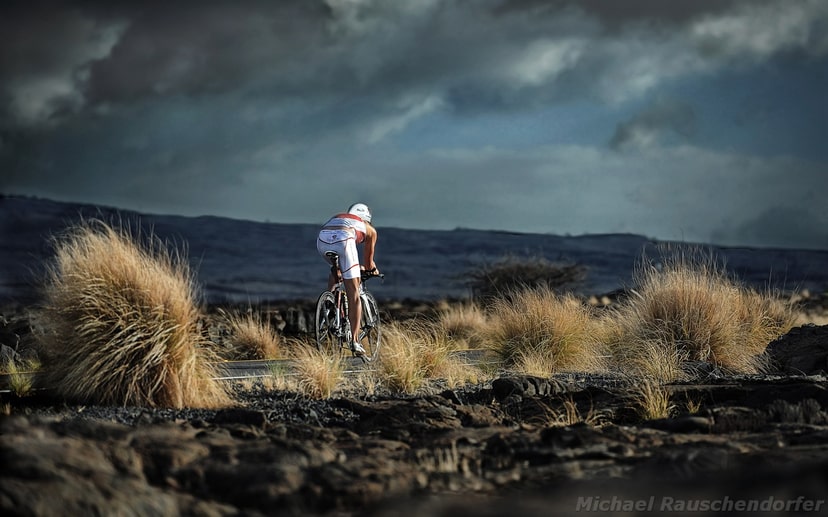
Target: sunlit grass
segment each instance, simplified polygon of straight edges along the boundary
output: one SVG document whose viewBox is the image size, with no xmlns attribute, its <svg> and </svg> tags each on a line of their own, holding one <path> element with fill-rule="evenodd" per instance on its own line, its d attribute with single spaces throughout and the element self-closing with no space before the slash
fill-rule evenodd
<svg viewBox="0 0 828 517">
<path fill-rule="evenodd" d="M 608 415 L 601 411 L 596 411 L 591 407 L 584 414 L 578 407 L 577 403 L 570 397 L 561 399 L 561 407 L 558 409 L 548 406 L 544 406 L 542 419 L 539 423 L 545 426 L 552 427 L 564 427 L 583 423 L 592 426 L 603 426 L 607 421 Z"/>
<path fill-rule="evenodd" d="M 604 368 L 606 352 L 600 338 L 600 325 L 591 308 L 573 295 L 560 295 L 547 288 L 526 289 L 513 294 L 509 300 L 503 299 L 496 300 L 491 307 L 489 321 L 482 336 L 483 345 L 497 354 L 505 364 L 518 370 L 537 375 L 548 376 L 559 371 L 598 371 Z"/>
<path fill-rule="evenodd" d="M 299 378 L 297 374 L 294 374 L 290 366 L 282 362 L 275 362 L 270 364 L 269 369 L 269 376 L 262 378 L 262 384 L 268 389 L 282 391 L 299 391 Z"/>
<path fill-rule="evenodd" d="M 293 368 L 297 375 L 295 385 L 299 391 L 310 398 L 319 399 L 329 399 L 342 384 L 344 379 L 345 364 L 340 357 L 324 353 L 312 346 L 294 346 L 292 350 Z"/>
<path fill-rule="evenodd" d="M 379 366 L 379 383 L 391 391 L 412 394 L 426 387 L 431 380 L 440 379 L 452 387 L 468 382 L 476 382 L 480 375 L 479 370 L 462 362 L 454 353 L 458 348 L 458 343 L 428 323 L 414 322 L 392 322 L 384 326 L 382 356 Z"/>
<path fill-rule="evenodd" d="M 649 420 L 666 418 L 671 417 L 676 408 L 671 399 L 669 390 L 657 381 L 646 377 L 634 379 L 631 385 L 632 387 L 628 397 L 638 415 L 645 420 Z"/>
<path fill-rule="evenodd" d="M 479 305 L 473 302 L 464 302 L 449 305 L 441 310 L 438 314 L 435 325 L 435 332 L 443 336 L 448 340 L 456 342 L 458 348 L 478 348 L 480 337 L 484 332 L 488 322 L 485 312 Z"/>
<path fill-rule="evenodd" d="M 185 259 L 152 236 L 135 236 L 123 229 L 117 229 L 101 221 L 81 222 L 55 240 L 55 257 L 49 268 L 44 288 L 45 300 L 39 319 L 47 327 L 38 336 L 50 387 L 65 398 L 104 405 L 127 405 L 157 407 L 215 407 L 228 404 L 230 399 L 224 385 L 214 380 L 215 372 L 211 364 L 218 358 L 198 329 L 199 309 L 196 288 Z"/>
<path fill-rule="evenodd" d="M 704 361 L 731 371 L 741 373 L 758 373 L 765 368 L 763 353 L 768 343 L 790 330 L 794 321 L 792 308 L 779 298 L 743 287 L 731 279 L 710 259 L 677 255 L 659 264 L 643 263 L 636 275 L 636 285 L 630 297 L 616 307 L 608 321 L 612 329 L 607 333 L 616 364 L 623 369 L 633 368 L 647 375 L 662 379 L 679 378 L 680 363 L 687 361 Z M 658 361 L 666 364 L 653 364 Z"/>
<path fill-rule="evenodd" d="M 31 370 L 19 367 L 15 361 L 9 359 L 4 368 L 5 372 L 8 376 L 9 388 L 16 396 L 21 397 L 30 395 L 32 392 L 34 387 L 32 378 L 29 374 Z"/>
<path fill-rule="evenodd" d="M 241 360 L 247 359 L 256 360 L 274 359 L 280 357 L 282 346 L 282 338 L 268 321 L 264 321 L 260 313 L 251 309 L 243 314 L 233 312 L 219 311 L 227 321 L 231 335 L 229 341 L 232 349 L 231 354 L 234 359 Z"/>
</svg>

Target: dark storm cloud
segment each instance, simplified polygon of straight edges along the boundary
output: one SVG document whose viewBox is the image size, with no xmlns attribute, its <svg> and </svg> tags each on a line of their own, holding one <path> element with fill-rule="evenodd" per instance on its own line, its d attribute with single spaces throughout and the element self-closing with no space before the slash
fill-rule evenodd
<svg viewBox="0 0 828 517">
<path fill-rule="evenodd" d="M 211 94 L 220 93 L 253 83 L 258 77 L 271 78 L 278 88 L 300 90 L 301 81 L 308 81 L 303 68 L 317 59 L 316 55 L 325 45 L 324 22 L 327 11 L 315 2 L 207 2 L 203 4 L 171 3 L 162 7 L 142 4 L 142 9 L 129 13 L 129 26 L 107 57 L 93 63 L 90 68 L 90 76 L 85 93 L 90 103 L 123 102 L 144 97 Z"/>
<path fill-rule="evenodd" d="M 672 23 L 682 23 L 702 15 L 706 16 L 728 11 L 734 4 L 745 3 L 744 0 L 703 0 L 685 1 L 639 0 L 610 1 L 602 0 L 511 0 L 503 3 L 496 11 L 504 14 L 526 11 L 542 14 L 555 15 L 566 9 L 578 10 L 598 18 L 607 26 L 616 27 L 630 21 L 638 22 L 642 21 Z"/>
<path fill-rule="evenodd" d="M 13 120 L 31 125 L 88 109 L 105 109 L 165 96 L 215 95 L 225 93 L 299 99 L 303 102 L 325 101 L 346 95 L 371 97 L 380 106 L 418 95 L 438 94 L 447 108 L 465 111 L 520 109 L 580 96 L 617 100 L 651 88 L 663 80 L 704 68 L 701 51 L 727 57 L 746 48 L 761 57 L 791 46 L 824 44 L 817 29 L 822 6 L 809 2 L 671 2 L 647 1 L 617 2 L 513 1 L 447 2 L 309 1 L 295 0 L 279 2 L 57 2 L 41 8 L 23 8 L 20 2 L 2 8 L 3 39 L 0 75 L 15 79 L 0 88 L 6 110 Z M 746 18 L 761 38 L 745 32 Z M 665 32 L 653 21 L 676 25 Z M 785 21 L 781 29 L 761 26 Z M 789 20 L 775 15 L 783 9 Z M 624 30 L 608 35 L 607 28 Z M 714 24 L 720 15 L 725 26 Z"/>
<path fill-rule="evenodd" d="M 108 109 L 115 105 L 168 96 L 224 93 L 254 83 L 257 78 L 279 77 L 282 85 L 298 80 L 307 84 L 308 78 L 299 74 L 309 58 L 301 49 L 321 47 L 315 41 L 328 11 L 321 2 L 294 2 L 89 2 L 5 2 L 0 7 L 0 107 L 3 115 L 3 131 L 23 127 L 29 129 L 46 124 L 50 125 L 89 109 Z M 300 83 L 293 86 L 296 91 L 303 89 Z"/>
<path fill-rule="evenodd" d="M 93 59 L 103 56 L 117 37 L 117 23 L 101 28 L 96 20 L 88 18 L 75 10 L 49 4 L 27 4 L 11 2 L 0 5 L 0 100 L 1 130 L 8 131 L 18 125 L 27 125 L 45 122 L 58 114 L 68 112 L 84 103 L 77 86 L 81 82 L 88 63 Z"/>
<path fill-rule="evenodd" d="M 545 206 L 563 207 L 555 220 L 572 220 L 570 231 L 601 231 L 610 219 L 614 230 L 658 232 L 692 220 L 694 234 L 706 238 L 719 223 L 715 213 L 696 216 L 698 183 L 719 182 L 714 194 L 745 193 L 740 184 L 757 166 L 778 187 L 788 165 L 751 156 L 752 123 L 739 128 L 743 144 L 733 151 L 729 140 L 712 151 L 704 145 L 724 133 L 695 135 L 712 127 L 705 115 L 716 109 L 692 88 L 670 90 L 688 79 L 702 83 L 728 70 L 782 75 L 776 65 L 795 54 L 820 62 L 828 53 L 828 3 L 821 0 L 781 1 L 568 1 L 340 0 L 148 2 L 62 1 L 58 2 L 2 2 L 0 16 L 0 189 L 108 203 L 155 211 L 217 214 L 289 221 L 306 220 L 314 209 L 306 201 L 308 183 L 332 185 L 313 202 L 328 206 L 342 191 L 375 199 L 390 210 L 404 187 L 408 210 L 400 225 L 489 226 L 487 214 L 506 203 L 520 208 L 501 223 L 526 230 L 528 220 L 544 222 Z M 735 203 L 723 197 L 718 203 L 732 214 L 753 204 L 752 218 L 769 202 L 761 191 Z M 433 185 L 440 185 L 441 205 L 450 205 L 451 221 L 423 211 L 418 200 L 433 198 Z M 792 161 L 805 182 L 821 164 Z M 785 113 L 786 96 L 767 96 L 769 105 Z M 501 182 L 505 171 L 523 181 Z M 433 169 L 430 181 L 422 181 L 423 169 Z"/>
</svg>

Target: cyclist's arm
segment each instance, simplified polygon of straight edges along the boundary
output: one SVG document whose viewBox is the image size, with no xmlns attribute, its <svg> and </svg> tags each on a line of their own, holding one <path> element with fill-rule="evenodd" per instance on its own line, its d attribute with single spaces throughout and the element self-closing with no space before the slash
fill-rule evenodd
<svg viewBox="0 0 828 517">
<path fill-rule="evenodd" d="M 377 232 L 375 228 L 367 222 L 366 225 L 366 233 L 363 252 L 364 256 L 364 265 L 366 270 L 371 271 L 377 267 L 374 261 L 374 256 L 377 237 Z"/>
</svg>

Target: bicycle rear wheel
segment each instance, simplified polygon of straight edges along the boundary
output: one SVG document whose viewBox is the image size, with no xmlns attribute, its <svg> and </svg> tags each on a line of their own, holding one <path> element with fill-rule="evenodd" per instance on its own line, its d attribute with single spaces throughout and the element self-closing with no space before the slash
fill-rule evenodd
<svg viewBox="0 0 828 517">
<path fill-rule="evenodd" d="M 367 357 L 372 361 L 378 359 L 381 343 L 381 323 L 379 311 L 377 303 L 372 294 L 366 291 L 361 294 L 362 304 L 362 325 L 359 337 L 359 341 L 365 349 Z"/>
<path fill-rule="evenodd" d="M 342 338 L 339 334 L 342 330 L 336 326 L 336 313 L 337 309 L 334 294 L 329 291 L 325 291 L 319 297 L 317 302 L 315 323 L 316 345 L 318 351 L 337 356 L 343 355 Z"/>
</svg>

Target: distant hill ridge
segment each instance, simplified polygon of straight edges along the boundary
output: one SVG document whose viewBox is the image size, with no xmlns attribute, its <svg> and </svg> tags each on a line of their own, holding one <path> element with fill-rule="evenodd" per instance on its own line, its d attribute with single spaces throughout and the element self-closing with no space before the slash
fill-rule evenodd
<svg viewBox="0 0 828 517">
<path fill-rule="evenodd" d="M 235 301 L 256 303 L 269 300 L 315 299 L 326 282 L 327 268 L 315 250 L 317 224 L 288 224 L 248 221 L 208 215 L 196 217 L 148 214 L 97 205 L 60 202 L 45 199 L 0 194 L 0 302 L 30 302 L 37 298 L 37 286 L 44 263 L 51 257 L 48 238 L 83 217 L 121 221 L 150 232 L 175 245 L 186 243 L 186 251 L 207 302 Z M 470 269 L 506 257 L 537 257 L 586 265 L 587 277 L 579 291 L 596 295 L 631 285 L 633 270 L 644 254 L 654 259 L 665 244 L 674 247 L 691 246 L 709 251 L 725 263 L 727 268 L 744 282 L 757 287 L 769 286 L 790 291 L 805 288 L 817 291 L 828 290 L 828 251 L 734 248 L 661 242 L 634 234 L 613 234 L 565 236 L 465 229 L 445 230 L 426 230 L 379 228 L 382 238 L 377 251 L 377 263 L 387 276 L 384 284 L 374 283 L 371 288 L 378 299 L 414 299 L 431 300 L 469 296 L 464 278 Z"/>
</svg>

